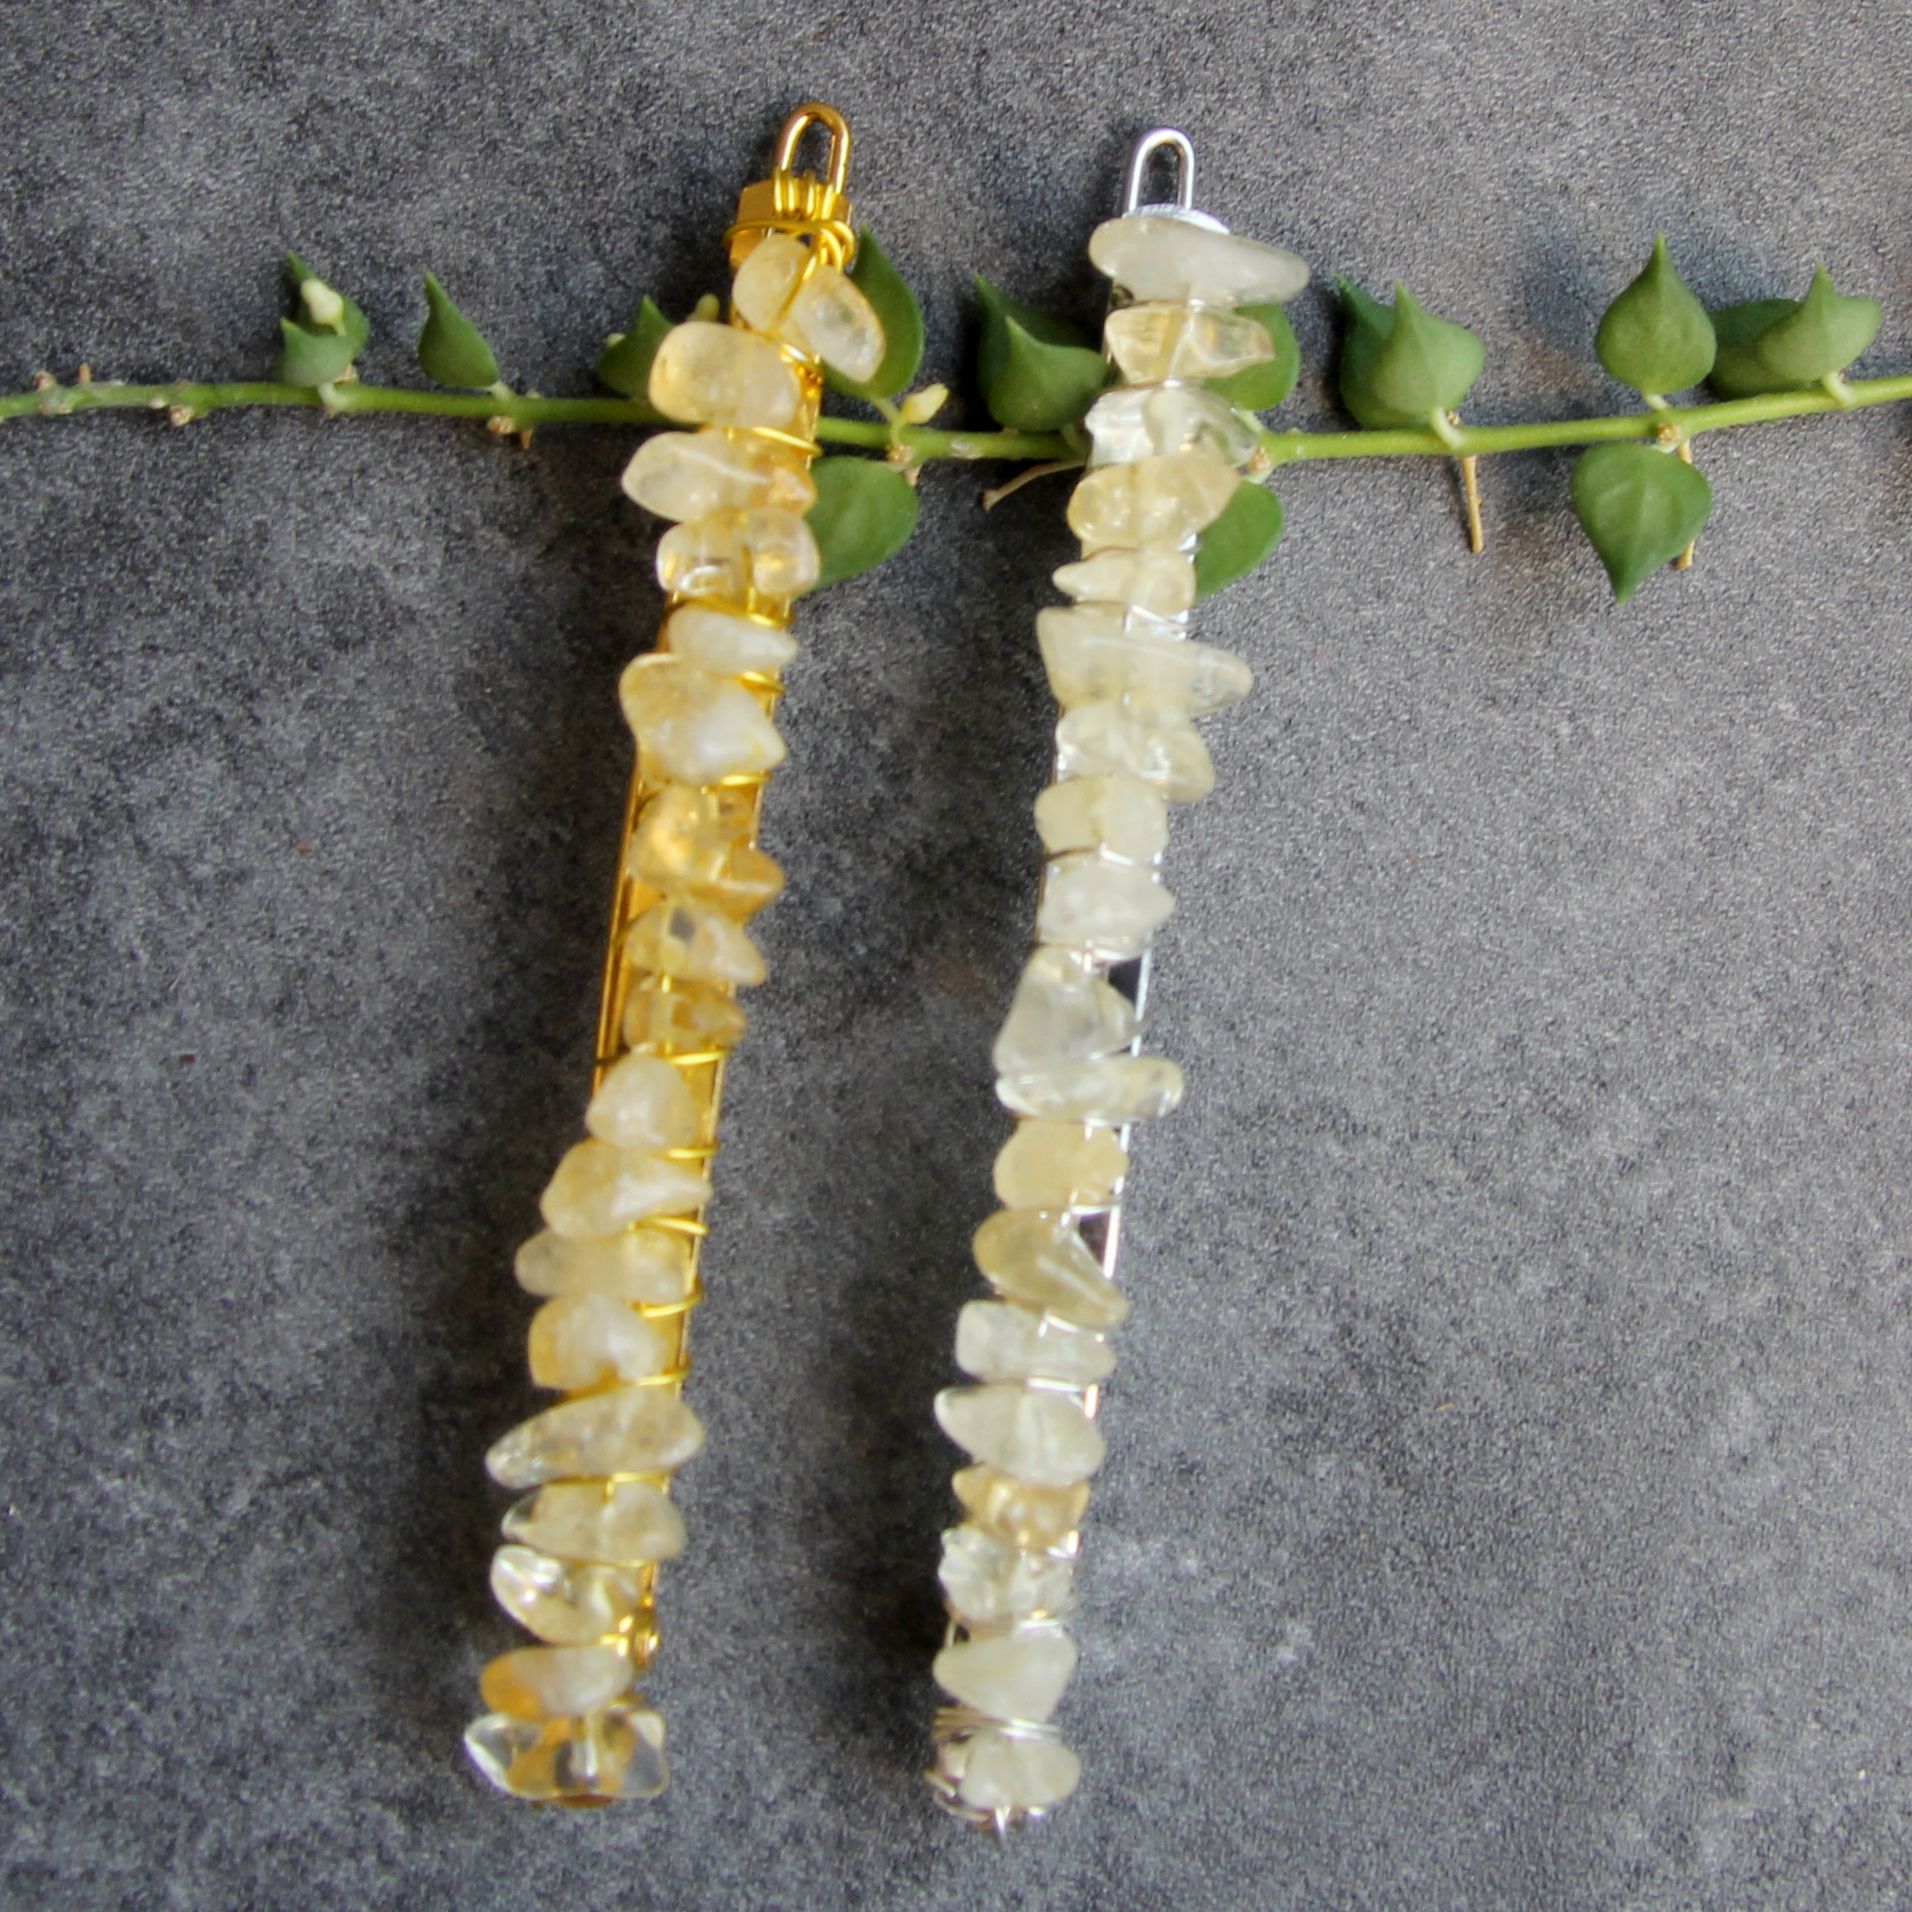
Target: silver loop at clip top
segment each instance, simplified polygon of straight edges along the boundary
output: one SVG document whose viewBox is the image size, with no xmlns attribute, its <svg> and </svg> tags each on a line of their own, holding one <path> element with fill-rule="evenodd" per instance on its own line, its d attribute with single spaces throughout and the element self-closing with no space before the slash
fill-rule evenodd
<svg viewBox="0 0 1912 1912">
<path fill-rule="evenodd" d="M 1132 149 L 1125 177 L 1121 211 L 1124 216 L 1139 214 L 1181 218 L 1219 231 L 1227 228 L 1194 206 L 1195 154 L 1192 139 L 1178 128 L 1157 127 L 1139 136 Z M 1142 204 L 1152 160 L 1163 151 L 1175 155 L 1175 200 Z"/>
</svg>

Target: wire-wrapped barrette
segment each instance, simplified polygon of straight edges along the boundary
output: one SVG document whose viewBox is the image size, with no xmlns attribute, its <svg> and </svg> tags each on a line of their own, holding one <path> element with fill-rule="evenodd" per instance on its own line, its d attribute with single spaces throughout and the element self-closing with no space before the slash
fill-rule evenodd
<svg viewBox="0 0 1912 1912">
<path fill-rule="evenodd" d="M 1077 1787 L 1081 1763 L 1050 1722 L 1079 1657 L 1063 1621 L 1074 1605 L 1080 1522 L 1105 1448 L 1096 1409 L 1115 1358 L 1107 1336 L 1129 1309 L 1113 1278 L 1132 1124 L 1173 1110 L 1183 1091 L 1175 1063 L 1140 1052 L 1150 944 L 1175 905 L 1160 877 L 1169 805 L 1203 798 L 1214 782 L 1209 755 L 1192 721 L 1240 700 L 1252 682 L 1243 659 L 1189 640 L 1197 535 L 1223 512 L 1261 456 L 1256 426 L 1206 385 L 1273 356 L 1269 330 L 1237 307 L 1291 299 L 1307 281 L 1305 265 L 1283 250 L 1236 237 L 1193 207 L 1193 149 L 1185 134 L 1158 128 L 1135 146 L 1121 214 L 1093 232 L 1089 257 L 1115 288 L 1103 342 L 1119 378 L 1086 415 L 1092 455 L 1067 510 L 1084 555 L 1054 575 L 1071 604 L 1040 613 L 1037 640 L 1061 714 L 1053 778 L 1034 814 L 1046 859 L 1036 911 L 1036 944 L 993 1050 L 1000 1098 L 1019 1121 L 994 1163 L 998 1210 L 977 1231 L 974 1257 L 996 1295 L 962 1309 L 956 1359 L 975 1384 L 946 1389 L 936 1400 L 940 1425 L 973 1459 L 953 1480 L 964 1518 L 945 1534 L 940 1574 L 950 1625 L 934 1677 L 955 1703 L 939 1711 L 930 1786 L 954 1814 L 998 1833 L 1057 1804 Z M 1150 164 L 1166 149 L 1180 162 L 1174 203 L 1142 204 Z"/>
<path fill-rule="evenodd" d="M 670 1491 L 675 1470 L 701 1447 L 704 1430 L 683 1395 L 726 1057 L 745 1030 L 736 990 L 762 980 L 765 965 L 744 924 L 781 889 L 779 866 L 756 846 L 764 783 L 786 752 L 774 722 L 794 600 L 818 582 L 819 550 L 804 515 L 817 495 L 810 473 L 825 362 L 851 378 L 870 377 L 884 354 L 881 323 L 846 273 L 856 247 L 845 191 L 851 133 L 835 109 L 811 103 L 784 124 L 771 177 L 745 189 L 727 242 L 734 275 L 728 324 L 694 319 L 663 336 L 650 369 L 649 400 L 665 416 L 699 428 L 648 439 L 624 474 L 631 498 L 674 523 L 659 543 L 656 571 L 670 602 L 656 650 L 629 665 L 619 689 L 638 746 L 619 866 L 585 1139 L 567 1153 L 540 1199 L 545 1228 L 518 1251 L 517 1280 L 542 1302 L 528 1333 L 531 1379 L 564 1397 L 497 1441 L 486 1461 L 495 1481 L 526 1494 L 507 1513 L 490 1580 L 499 1603 L 540 1641 L 494 1658 L 481 1677 L 486 1711 L 465 1735 L 480 1772 L 515 1796 L 580 1805 L 659 1794 L 667 1783 L 662 1716 L 636 1690 L 656 1652 L 658 1567 L 686 1544 Z M 796 171 L 798 147 L 813 126 L 829 139 L 824 178 Z"/>
</svg>

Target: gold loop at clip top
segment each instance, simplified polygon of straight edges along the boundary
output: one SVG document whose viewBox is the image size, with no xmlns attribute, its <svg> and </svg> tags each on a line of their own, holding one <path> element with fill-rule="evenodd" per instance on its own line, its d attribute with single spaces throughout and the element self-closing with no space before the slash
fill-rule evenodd
<svg viewBox="0 0 1912 1912">
<path fill-rule="evenodd" d="M 813 125 L 823 127 L 830 136 L 830 156 L 826 175 L 828 186 L 839 195 L 846 192 L 852 138 L 847 119 L 836 109 L 824 102 L 812 101 L 799 106 L 786 120 L 780 132 L 774 154 L 774 164 L 778 171 L 793 172 L 798 148 L 805 132 Z"/>
<path fill-rule="evenodd" d="M 855 232 L 849 221 L 849 205 L 846 195 L 851 142 L 849 125 L 840 111 L 822 102 L 808 102 L 789 116 L 778 137 L 771 177 L 746 187 L 739 199 L 736 217 L 725 238 L 734 268 L 768 232 L 786 232 L 811 239 L 818 254 L 837 267 L 847 267 L 855 251 Z M 821 126 L 831 138 L 824 178 L 793 170 L 803 135 L 813 126 Z"/>
</svg>

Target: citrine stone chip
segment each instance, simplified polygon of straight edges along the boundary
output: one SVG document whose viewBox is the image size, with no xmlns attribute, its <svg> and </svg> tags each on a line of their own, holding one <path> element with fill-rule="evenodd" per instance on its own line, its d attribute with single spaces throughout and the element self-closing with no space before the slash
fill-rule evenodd
<svg viewBox="0 0 1912 1912">
<path fill-rule="evenodd" d="M 810 246 L 792 234 L 769 233 L 757 242 L 736 271 L 732 292 L 733 311 L 753 329 L 779 338 L 855 381 L 868 381 L 881 366 L 886 342 L 881 321 L 866 295 L 842 270 L 816 258 Z"/>
<path fill-rule="evenodd" d="M 1089 256 L 1096 269 L 1135 300 L 1202 300 L 1221 305 L 1288 302 L 1308 284 L 1306 262 L 1284 249 L 1170 215 L 1139 213 L 1105 221 L 1090 235 Z"/>
<path fill-rule="evenodd" d="M 695 319 L 672 328 L 660 342 L 651 367 L 648 390 L 650 402 L 667 417 L 685 423 L 750 428 L 786 429 L 797 419 L 803 398 L 799 375 L 775 344 L 742 328 Z"/>
<path fill-rule="evenodd" d="M 816 491 L 803 453 L 752 434 L 714 428 L 694 433 L 665 432 L 647 439 L 625 468 L 621 486 L 634 503 L 660 517 L 687 523 L 717 513 L 767 506 L 802 515 L 815 503 Z"/>
</svg>

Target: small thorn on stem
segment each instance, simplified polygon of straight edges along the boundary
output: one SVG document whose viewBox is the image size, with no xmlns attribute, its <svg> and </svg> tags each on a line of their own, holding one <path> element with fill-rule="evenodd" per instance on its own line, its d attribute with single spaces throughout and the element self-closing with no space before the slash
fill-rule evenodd
<svg viewBox="0 0 1912 1912">
<path fill-rule="evenodd" d="M 1477 455 L 1469 454 L 1461 457 L 1459 461 L 1467 512 L 1469 551 L 1478 556 L 1484 551 L 1484 530 L 1482 518 Z"/>
<path fill-rule="evenodd" d="M 1080 460 L 1064 460 L 1033 465 L 1000 486 L 984 492 L 981 497 L 982 508 L 987 512 L 1027 484 L 1044 477 L 1078 469 Z"/>
<path fill-rule="evenodd" d="M 78 367 L 75 383 L 80 386 L 90 386 L 93 382 L 93 374 L 89 363 L 82 362 Z"/>
<path fill-rule="evenodd" d="M 1687 571 L 1693 569 L 1696 541 L 1689 541 L 1675 561 L 1674 568 L 1678 571 Z M 1676 454 L 1682 462 L 1691 467 L 1695 464 L 1690 441 L 1683 437 L 1678 446 Z"/>
</svg>

